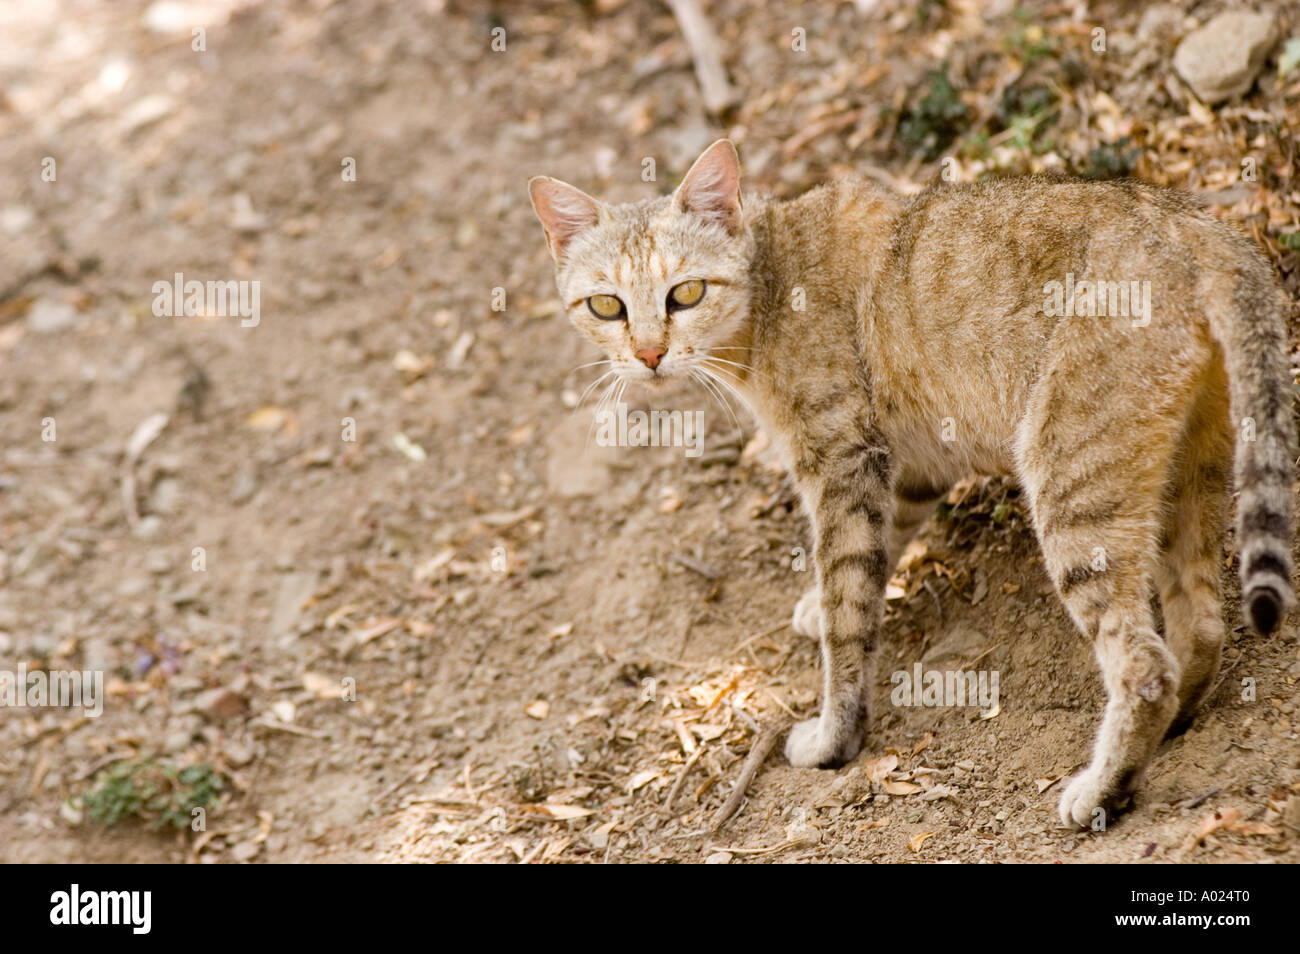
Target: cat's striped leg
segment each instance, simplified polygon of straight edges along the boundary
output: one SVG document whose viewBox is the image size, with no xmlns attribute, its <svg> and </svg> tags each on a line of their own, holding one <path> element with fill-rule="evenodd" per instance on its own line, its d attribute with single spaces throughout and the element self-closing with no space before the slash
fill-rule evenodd
<svg viewBox="0 0 1300 954">
<path fill-rule="evenodd" d="M 946 492 L 947 488 L 915 484 L 905 484 L 896 488 L 893 495 L 893 517 L 888 552 L 888 566 L 892 572 L 908 542 L 912 539 Z M 821 597 L 819 588 L 815 586 L 807 590 L 797 602 L 792 615 L 791 627 L 797 633 L 813 639 L 821 639 Z"/>
<path fill-rule="evenodd" d="M 785 751 L 792 765 L 834 767 L 851 760 L 861 748 L 869 715 L 870 656 L 883 612 L 883 590 L 889 571 L 888 540 L 892 517 L 889 450 L 880 435 L 870 431 L 861 440 L 841 446 L 818 458 L 823 461 L 816 474 L 800 474 L 800 484 L 816 535 L 815 557 L 820 591 L 821 643 L 824 682 L 820 717 L 796 725 L 791 731 Z"/>
<path fill-rule="evenodd" d="M 1180 665 L 1156 630 L 1150 602 L 1150 573 L 1157 560 L 1164 488 L 1191 394 L 1174 395 L 1169 401 L 1138 408 L 1115 393 L 1125 385 L 1100 379 L 1113 390 L 1088 403 L 1070 399 L 1063 391 L 1070 383 L 1067 372 L 1048 376 L 1018 439 L 1020 470 L 1049 574 L 1076 624 L 1092 641 L 1108 698 L 1089 765 L 1068 782 L 1058 806 L 1063 823 L 1083 827 L 1105 826 L 1112 812 L 1125 808 L 1177 712 Z"/>
</svg>

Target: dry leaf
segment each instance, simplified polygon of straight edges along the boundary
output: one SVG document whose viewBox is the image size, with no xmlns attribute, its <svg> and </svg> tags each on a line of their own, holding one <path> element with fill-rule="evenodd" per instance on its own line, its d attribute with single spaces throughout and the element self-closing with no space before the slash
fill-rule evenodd
<svg viewBox="0 0 1300 954">
<path fill-rule="evenodd" d="M 335 699 L 340 697 L 341 686 L 337 681 L 313 672 L 304 672 L 302 676 L 303 687 L 314 696 L 319 699 Z"/>
<path fill-rule="evenodd" d="M 270 431 L 276 430 L 283 424 L 288 412 L 283 408 L 276 406 L 265 406 L 250 414 L 246 419 L 246 423 L 255 430 Z"/>
<path fill-rule="evenodd" d="M 934 832 L 923 832 L 910 839 L 908 845 L 910 850 L 915 853 L 919 852 L 924 842 L 934 834 Z"/>
<path fill-rule="evenodd" d="M 631 778 L 628 783 L 627 790 L 628 794 L 633 793 L 650 782 L 660 777 L 662 773 L 651 770 L 645 770 L 638 773 Z"/>
<path fill-rule="evenodd" d="M 897 754 L 889 754 L 867 762 L 863 767 L 868 779 L 874 783 L 880 783 L 884 781 L 890 772 L 896 768 L 899 762 Z"/>
<path fill-rule="evenodd" d="M 556 820 L 567 820 L 585 817 L 594 814 L 594 810 L 572 805 L 558 805 L 545 804 L 541 805 L 533 805 L 519 806 L 531 814 L 540 814 Z"/>
<path fill-rule="evenodd" d="M 392 441 L 394 447 L 409 459 L 415 462 L 424 462 L 427 458 L 427 454 L 423 447 L 411 440 L 403 433 L 399 432 L 393 436 Z"/>
<path fill-rule="evenodd" d="M 914 745 L 913 752 L 914 755 L 918 754 L 927 748 L 932 744 L 934 737 L 932 733 L 928 732 Z"/>
<path fill-rule="evenodd" d="M 883 788 L 884 792 L 892 796 L 906 796 L 918 793 L 923 791 L 921 786 L 913 783 L 893 780 L 884 783 Z"/>
<path fill-rule="evenodd" d="M 549 703 L 544 700 L 537 700 L 524 707 L 525 714 L 534 719 L 541 720 L 546 718 L 549 713 Z"/>
</svg>

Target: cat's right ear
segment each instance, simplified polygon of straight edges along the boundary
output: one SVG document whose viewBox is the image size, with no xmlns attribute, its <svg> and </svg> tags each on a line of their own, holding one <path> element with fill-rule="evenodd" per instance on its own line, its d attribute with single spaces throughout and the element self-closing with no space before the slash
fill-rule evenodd
<svg viewBox="0 0 1300 954">
<path fill-rule="evenodd" d="M 601 205 L 598 201 L 575 187 L 550 177 L 536 176 L 529 180 L 529 191 L 534 211 L 545 229 L 548 246 L 554 260 L 558 263 L 572 239 L 584 230 L 596 224 L 600 216 Z"/>
</svg>

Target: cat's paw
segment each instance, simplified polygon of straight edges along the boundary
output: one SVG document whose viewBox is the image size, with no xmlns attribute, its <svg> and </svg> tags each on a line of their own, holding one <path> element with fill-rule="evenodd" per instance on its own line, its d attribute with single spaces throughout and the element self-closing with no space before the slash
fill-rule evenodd
<svg viewBox="0 0 1300 954">
<path fill-rule="evenodd" d="M 826 732 L 819 717 L 798 723 L 791 728 L 785 748 L 785 755 L 792 766 L 800 767 L 836 768 L 851 760 L 858 754 L 863 741 L 861 729 L 856 729 L 843 739 L 837 739 L 832 732 Z"/>
<path fill-rule="evenodd" d="M 822 635 L 821 628 L 820 593 L 819 588 L 814 586 L 804 593 L 802 597 L 797 602 L 792 615 L 791 627 L 798 634 L 814 639 L 820 639 Z"/>
<path fill-rule="evenodd" d="M 1133 786 L 1124 784 L 1111 773 L 1100 772 L 1092 766 L 1070 779 L 1060 799 L 1059 812 L 1062 823 L 1067 827 L 1090 828 L 1103 831 L 1114 817 L 1131 803 Z"/>
</svg>

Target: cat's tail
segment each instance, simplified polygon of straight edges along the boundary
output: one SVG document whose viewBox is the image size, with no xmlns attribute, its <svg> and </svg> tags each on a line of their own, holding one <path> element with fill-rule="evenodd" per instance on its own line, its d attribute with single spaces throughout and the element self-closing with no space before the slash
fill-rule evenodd
<svg viewBox="0 0 1300 954">
<path fill-rule="evenodd" d="M 1226 307 L 1210 309 L 1211 332 L 1224 350 L 1235 438 L 1235 483 L 1239 491 L 1236 530 L 1243 607 L 1250 623 L 1259 634 L 1272 633 L 1295 602 L 1292 580 L 1292 492 L 1296 437 L 1292 414 L 1292 390 L 1287 353 L 1285 305 L 1273 279 L 1271 266 L 1253 248 L 1245 263 L 1226 279 L 1227 298 L 1216 296 Z"/>
</svg>

